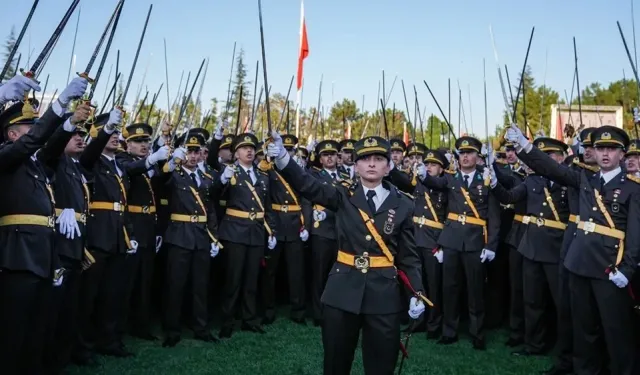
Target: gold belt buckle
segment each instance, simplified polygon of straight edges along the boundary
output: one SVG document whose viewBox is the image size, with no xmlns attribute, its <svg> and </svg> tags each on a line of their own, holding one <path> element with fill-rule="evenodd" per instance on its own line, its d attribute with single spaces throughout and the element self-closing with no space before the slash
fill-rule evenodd
<svg viewBox="0 0 640 375">
<path fill-rule="evenodd" d="M 289 210 L 289 206 L 287 205 L 282 205 L 281 207 L 281 211 L 285 213 L 287 213 Z"/>
<path fill-rule="evenodd" d="M 523 224 L 529 224 L 531 220 L 531 217 L 529 216 L 523 216 L 523 221 L 522 219 Z"/>
<path fill-rule="evenodd" d="M 142 211 L 144 214 L 148 214 L 150 213 L 150 209 L 149 206 L 142 206 Z"/>
<path fill-rule="evenodd" d="M 425 225 L 426 221 L 425 217 L 420 217 L 418 221 L 420 226 Z"/>
<path fill-rule="evenodd" d="M 458 217 L 457 221 L 463 225 L 467 224 L 466 223 L 466 218 L 467 218 L 466 214 L 458 214 Z"/>
<path fill-rule="evenodd" d="M 367 273 L 369 268 L 370 268 L 370 260 L 369 256 L 367 252 L 366 251 L 363 255 L 354 257 L 354 267 L 359 270 L 363 273 Z"/>
<path fill-rule="evenodd" d="M 545 222 L 545 219 L 541 218 L 537 218 L 536 220 L 536 224 L 539 228 L 540 227 L 544 226 Z"/>
<path fill-rule="evenodd" d="M 113 205 L 113 210 L 115 211 L 119 211 L 117 212 L 121 211 L 121 204 L 118 202 L 114 202 Z"/>
<path fill-rule="evenodd" d="M 55 216 L 50 216 L 46 218 L 48 219 L 47 226 L 50 228 L 54 228 L 55 226 L 55 220 L 56 220 Z"/>
<path fill-rule="evenodd" d="M 256 219 L 257 215 L 255 212 L 250 212 L 249 215 L 249 219 L 253 221 L 254 220 Z"/>
<path fill-rule="evenodd" d="M 596 228 L 596 224 L 592 222 L 584 222 L 584 226 L 583 231 L 584 229 L 585 234 L 595 232 Z"/>
<path fill-rule="evenodd" d="M 190 218 L 192 223 L 198 223 L 198 216 L 196 215 L 192 215 Z"/>
</svg>

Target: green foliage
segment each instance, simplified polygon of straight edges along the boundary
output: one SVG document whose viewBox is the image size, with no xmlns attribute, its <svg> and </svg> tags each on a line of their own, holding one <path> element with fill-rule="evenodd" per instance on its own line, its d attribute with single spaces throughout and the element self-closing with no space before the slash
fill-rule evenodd
<svg viewBox="0 0 640 375">
<path fill-rule="evenodd" d="M 12 27 L 9 36 L 5 42 L 3 56 L 2 65 L 0 65 L 0 70 L 6 63 L 8 58 L 16 43 L 15 27 Z M 16 56 L 12 60 L 4 77 L 5 81 L 13 77 L 16 73 L 14 64 L 16 63 Z"/>
<path fill-rule="evenodd" d="M 251 95 L 249 91 L 251 86 L 252 82 L 247 80 L 248 78 L 247 68 L 244 62 L 244 50 L 241 48 L 236 58 L 236 72 L 234 80 L 232 82 L 232 89 L 230 102 L 228 104 L 228 111 L 223 111 L 223 117 L 228 119 L 233 129 L 235 129 L 239 117 L 240 124 L 238 131 L 241 133 L 250 115 L 252 106 L 249 99 Z M 240 93 L 242 87 L 242 97 L 240 101 Z M 240 105 L 240 115 L 238 118 L 238 111 Z"/>
</svg>

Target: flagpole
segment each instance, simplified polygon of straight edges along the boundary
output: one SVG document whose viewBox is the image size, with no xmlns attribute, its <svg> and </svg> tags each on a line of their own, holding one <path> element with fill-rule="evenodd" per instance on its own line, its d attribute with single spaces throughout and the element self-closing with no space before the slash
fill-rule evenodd
<svg viewBox="0 0 640 375">
<path fill-rule="evenodd" d="M 303 76 L 303 63 L 308 54 L 308 43 L 306 39 L 306 30 L 304 14 L 304 2 L 301 0 L 299 43 L 299 52 L 297 68 L 297 86 L 296 109 L 296 137 L 300 138 L 300 111 L 302 98 L 303 84 L 304 83 Z"/>
</svg>

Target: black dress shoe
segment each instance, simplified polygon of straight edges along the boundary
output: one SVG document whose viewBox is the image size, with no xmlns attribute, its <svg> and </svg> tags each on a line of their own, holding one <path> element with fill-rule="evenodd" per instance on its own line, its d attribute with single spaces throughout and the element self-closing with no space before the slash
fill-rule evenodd
<svg viewBox="0 0 640 375">
<path fill-rule="evenodd" d="M 458 341 L 458 337 L 451 337 L 443 336 L 438 340 L 437 344 L 444 345 L 449 345 L 457 342 Z"/>
<path fill-rule="evenodd" d="M 194 339 L 197 340 L 210 343 L 215 343 L 219 342 L 219 339 L 218 339 L 209 333 L 203 333 L 205 334 L 200 334 L 194 335 Z"/>
<path fill-rule="evenodd" d="M 274 323 L 275 321 L 275 317 L 264 317 L 262 320 L 262 325 L 270 325 Z"/>
<path fill-rule="evenodd" d="M 486 344 L 484 339 L 480 339 L 474 338 L 472 341 L 473 348 L 476 350 L 478 350 L 482 351 L 486 350 Z"/>
<path fill-rule="evenodd" d="M 525 340 L 521 339 L 510 338 L 505 342 L 505 346 L 511 347 L 515 347 L 523 344 Z"/>
<path fill-rule="evenodd" d="M 321 327 L 322 325 L 322 320 L 320 319 L 314 319 L 313 321 L 313 325 L 316 327 Z"/>
<path fill-rule="evenodd" d="M 555 365 L 551 368 L 541 373 L 541 374 L 546 375 L 569 375 L 573 373 L 573 370 L 559 367 Z"/>
<path fill-rule="evenodd" d="M 181 338 L 176 336 L 172 336 L 174 337 L 167 337 L 164 341 L 162 345 L 164 347 L 175 347 L 181 340 Z"/>
<path fill-rule="evenodd" d="M 265 334 L 266 332 L 261 326 L 247 323 L 243 323 L 241 327 L 242 330 L 244 331 L 256 333 Z"/>
<path fill-rule="evenodd" d="M 538 353 L 532 352 L 526 349 L 522 349 L 522 350 L 512 352 L 511 354 L 515 356 L 526 357 L 534 356 L 538 356 L 542 354 Z"/>
<path fill-rule="evenodd" d="M 292 321 L 297 324 L 300 325 L 306 326 L 306 320 L 303 318 L 291 318 L 291 322 Z"/>
<path fill-rule="evenodd" d="M 133 337 L 148 341 L 157 341 L 158 339 L 159 338 L 155 336 L 148 332 L 132 332 L 131 335 Z"/>
<path fill-rule="evenodd" d="M 427 340 L 434 340 L 439 338 L 441 334 L 440 333 L 439 331 L 428 331 L 427 334 Z"/>
<path fill-rule="evenodd" d="M 231 326 L 224 326 L 226 327 L 222 327 L 218 335 L 220 339 L 225 338 L 231 338 L 233 329 Z"/>
<path fill-rule="evenodd" d="M 135 355 L 134 354 L 123 347 L 119 345 L 118 346 L 112 347 L 108 347 L 98 348 L 97 351 L 99 354 L 121 358 L 131 357 Z"/>
</svg>

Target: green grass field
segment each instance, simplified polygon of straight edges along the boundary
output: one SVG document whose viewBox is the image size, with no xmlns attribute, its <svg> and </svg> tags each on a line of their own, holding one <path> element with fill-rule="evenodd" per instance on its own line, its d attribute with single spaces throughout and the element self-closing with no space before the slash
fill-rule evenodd
<svg viewBox="0 0 640 375">
<path fill-rule="evenodd" d="M 206 344 L 190 339 L 191 332 L 183 332 L 183 339 L 174 349 L 161 348 L 161 341 L 153 343 L 128 338 L 126 342 L 129 349 L 135 352 L 136 357 L 123 359 L 98 356 L 101 366 L 87 369 L 75 367 L 69 369 L 69 374 L 109 374 L 118 375 L 135 374 L 170 375 L 193 374 L 236 374 L 313 375 L 322 373 L 322 361 L 323 355 L 320 329 L 312 326 L 302 327 L 281 318 L 268 328 L 266 336 L 236 331 L 231 339 L 218 344 Z M 416 333 L 411 337 L 409 345 L 409 359 L 404 363 L 403 374 L 420 375 L 432 374 L 447 375 L 488 374 L 531 375 L 546 369 L 553 363 L 551 357 L 522 358 L 511 356 L 511 349 L 504 346 L 506 335 L 504 331 L 493 331 L 488 334 L 487 350 L 483 352 L 474 351 L 464 334 L 458 343 L 448 346 L 436 345 L 435 341 L 427 341 L 425 333 Z M 353 367 L 352 374 L 364 374 L 359 349 Z"/>
</svg>

